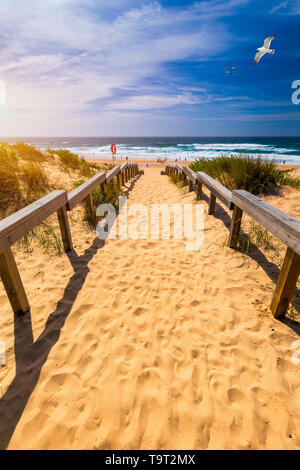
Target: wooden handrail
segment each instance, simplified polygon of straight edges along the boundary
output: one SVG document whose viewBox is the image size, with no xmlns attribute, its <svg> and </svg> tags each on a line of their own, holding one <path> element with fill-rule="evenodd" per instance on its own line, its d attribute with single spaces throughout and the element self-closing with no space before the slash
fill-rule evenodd
<svg viewBox="0 0 300 470">
<path fill-rule="evenodd" d="M 65 251 L 73 249 L 70 229 L 66 210 L 67 198 L 67 192 L 62 190 L 56 190 L 4 219 L 0 223 L 0 274 L 11 305 L 14 312 L 19 313 L 25 313 L 29 311 L 30 307 L 11 248 L 13 244 L 55 212 L 57 212 L 58 219 Z"/>
<path fill-rule="evenodd" d="M 203 172 L 196 172 L 197 176 L 200 181 L 206 188 L 210 190 L 213 195 L 223 202 L 224 206 L 225 205 L 231 210 L 233 209 L 232 196 L 232 192 L 229 190 L 219 182 L 210 176 Z"/>
<path fill-rule="evenodd" d="M 67 213 L 75 207 L 80 202 L 85 200 L 88 204 L 93 217 L 93 209 L 92 192 L 96 187 L 100 186 L 103 192 L 105 189 L 105 184 L 111 182 L 116 176 L 120 187 L 120 174 L 123 183 L 138 173 L 138 164 L 125 162 L 123 165 L 115 167 L 106 173 L 103 172 L 99 173 L 69 193 L 63 190 L 56 190 L 0 221 L 0 275 L 11 305 L 14 312 L 21 313 L 25 313 L 29 311 L 30 307 L 14 257 L 11 248 L 12 245 L 55 212 L 57 212 L 57 214 L 65 252 L 73 250 L 71 235 Z"/>
<path fill-rule="evenodd" d="M 286 313 L 300 274 L 300 221 L 273 206 L 252 194 L 244 190 L 238 190 L 230 191 L 220 183 L 205 173 L 201 172 L 194 173 L 189 167 L 175 163 L 173 164 L 167 164 L 165 173 L 169 175 L 173 172 L 179 173 L 190 181 L 189 190 L 197 189 L 200 196 L 202 184 L 210 190 L 210 199 L 209 203 L 208 214 L 212 214 L 215 209 L 216 198 L 220 199 L 229 209 L 233 211 L 228 244 L 231 248 L 235 248 L 238 242 L 243 210 L 250 216 L 287 245 L 286 253 L 274 293 L 271 305 L 270 307 L 274 317 L 284 317 Z M 197 185 L 195 185 L 194 174 L 197 178 Z"/>
<path fill-rule="evenodd" d="M 216 199 L 217 197 L 227 207 L 231 210 L 233 209 L 232 196 L 232 192 L 220 183 L 205 173 L 203 172 L 195 172 L 187 166 L 182 166 L 179 163 L 169 164 L 166 167 L 166 175 L 173 171 L 177 171 L 179 174 L 183 175 L 184 179 L 189 180 L 189 191 L 196 191 L 199 199 L 201 198 L 202 192 L 202 184 L 210 191 L 210 196 L 208 212 L 209 215 L 214 213 L 215 209 Z"/>
<path fill-rule="evenodd" d="M 102 183 L 106 181 L 106 172 L 101 172 L 96 175 L 85 182 L 70 192 L 68 195 L 67 209 L 68 211 L 72 210 L 75 206 L 83 200 L 97 187 Z"/>
<path fill-rule="evenodd" d="M 274 293 L 270 308 L 273 314 L 276 318 L 285 316 L 300 273 L 300 221 L 273 206 L 252 194 L 244 190 L 233 190 L 233 199 L 234 209 L 230 231 L 228 246 L 235 248 L 238 240 L 243 211 L 259 223 L 276 236 L 280 240 L 287 245 L 286 253 Z"/>
<path fill-rule="evenodd" d="M 8 248 L 42 222 L 52 214 L 67 204 L 67 192 L 64 190 L 56 190 L 38 200 L 0 221 L 0 253 Z"/>
<path fill-rule="evenodd" d="M 245 212 L 272 233 L 285 244 L 299 255 L 300 255 L 300 220 L 297 219 L 278 209 L 267 202 L 244 190 L 234 190 L 232 193 L 233 197 L 232 198 L 233 204 Z"/>
<path fill-rule="evenodd" d="M 117 176 L 120 172 L 120 166 L 117 166 L 113 168 L 106 173 L 106 184 L 110 183 L 116 175 Z"/>
</svg>

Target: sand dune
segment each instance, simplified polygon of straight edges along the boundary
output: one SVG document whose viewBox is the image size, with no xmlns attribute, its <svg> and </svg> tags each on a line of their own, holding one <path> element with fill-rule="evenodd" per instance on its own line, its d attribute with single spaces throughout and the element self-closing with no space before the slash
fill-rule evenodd
<svg viewBox="0 0 300 470">
<path fill-rule="evenodd" d="M 16 258 L 32 307 L 31 318 L 16 319 L 15 324 L 2 285 L 0 293 L 1 336 L 7 343 L 7 366 L 0 369 L 0 445 L 12 449 L 300 449 L 300 366 L 292 362 L 293 342 L 299 339 L 300 327 L 289 319 L 283 323 L 273 319 L 268 308 L 271 300 L 273 285 L 284 250 L 279 244 L 280 256 L 259 250 L 246 254 L 235 252 L 225 246 L 229 214 L 218 205 L 215 216 L 207 216 L 207 203 L 204 199 L 205 215 L 205 246 L 198 252 L 184 250 L 184 240 L 108 240 L 103 243 L 84 230 L 73 233 L 76 254 L 51 258 L 46 255 L 26 255 L 17 251 Z M 159 165 L 145 169 L 145 174 L 128 187 L 129 205 L 136 203 L 185 203 L 194 201 L 194 195 L 180 190 L 160 173 Z M 271 203 L 298 217 L 300 206 L 298 192 L 291 190 L 286 192 L 285 198 L 269 198 Z M 294 319 L 299 320 L 300 302 L 294 298 Z"/>
</svg>

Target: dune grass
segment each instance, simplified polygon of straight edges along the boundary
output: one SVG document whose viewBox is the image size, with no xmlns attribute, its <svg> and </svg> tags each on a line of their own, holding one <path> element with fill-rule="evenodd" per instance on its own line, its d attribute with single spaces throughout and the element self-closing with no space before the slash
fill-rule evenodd
<svg viewBox="0 0 300 470">
<path fill-rule="evenodd" d="M 178 186 L 182 188 L 188 184 L 186 180 L 180 175 L 175 173 L 171 173 L 169 176 L 172 182 Z"/>
<path fill-rule="evenodd" d="M 50 182 L 46 173 L 41 164 L 44 160 L 43 155 L 40 151 L 24 143 L 20 143 L 12 145 L 1 143 L 0 146 L 0 217 L 4 218 L 42 197 L 55 188 Z M 52 225 L 51 218 L 33 230 L 19 241 L 19 245 L 28 252 L 33 252 L 33 247 L 32 242 L 35 240 L 42 249 L 47 252 L 61 252 L 62 248 L 60 240 L 58 236 L 56 227 Z"/>
<path fill-rule="evenodd" d="M 279 255 L 278 247 L 275 243 L 275 240 L 268 230 L 258 223 L 251 219 L 245 224 L 244 222 L 241 227 L 241 228 L 237 242 L 237 249 L 247 254 L 252 247 L 261 248 L 267 251 L 273 251 L 278 257 Z M 225 243 L 227 247 L 227 245 L 228 238 Z"/>
<path fill-rule="evenodd" d="M 73 184 L 75 188 L 99 171 L 106 171 L 115 165 L 106 164 L 103 169 L 96 164 L 90 164 L 76 154 L 65 149 L 57 150 L 47 149 L 45 153 L 23 142 L 19 142 L 15 144 L 8 144 L 3 141 L 0 145 L 0 218 L 6 217 L 42 197 L 55 189 L 63 189 L 59 181 L 50 181 L 43 164 L 47 162 L 54 168 L 67 172 L 71 178 L 79 175 L 83 178 Z M 46 252 L 61 253 L 62 247 L 56 216 L 55 214 L 34 229 L 19 241 L 19 246 L 31 253 L 37 244 Z M 118 210 L 118 198 L 120 191 L 115 181 L 107 185 L 104 195 L 98 187 L 92 194 L 95 210 L 100 203 L 112 203 Z M 91 224 L 91 218 L 86 205 L 84 203 L 85 219 Z"/>
<path fill-rule="evenodd" d="M 244 189 L 255 195 L 273 193 L 277 191 L 281 186 L 286 185 L 291 186 L 296 188 L 300 188 L 300 179 L 291 177 L 292 170 L 283 170 L 279 169 L 274 161 L 270 161 L 260 156 L 255 157 L 247 155 L 235 155 L 233 156 L 223 156 L 212 159 L 204 158 L 200 158 L 189 166 L 194 171 L 203 171 L 220 182 L 226 187 L 231 190 L 236 189 Z"/>
<path fill-rule="evenodd" d="M 38 161 L 39 154 L 34 152 L 30 153 L 27 144 L 25 147 L 21 146 L 22 152 L 17 151 L 15 145 L 9 146 L 4 144 L 0 144 L 0 216 L 4 217 L 24 207 L 47 193 L 51 187 L 47 176 L 45 172 Z"/>
<path fill-rule="evenodd" d="M 95 220 L 96 212 L 97 207 L 101 204 L 109 203 L 113 205 L 117 211 L 119 210 L 118 197 L 122 194 L 122 190 L 118 186 L 117 182 L 115 179 L 105 186 L 105 192 L 102 192 L 100 187 L 97 187 L 92 193 L 92 197 L 94 209 L 93 219 Z M 84 210 L 84 220 L 88 221 L 88 223 L 93 224 L 89 208 L 84 200 L 82 203 Z M 82 179 L 74 182 L 74 188 L 80 186 L 84 181 Z"/>
<path fill-rule="evenodd" d="M 17 157 L 23 160 L 25 160 L 33 162 L 42 162 L 44 159 L 44 154 L 39 150 L 34 147 L 27 144 L 23 142 L 19 142 L 15 144 L 13 144 L 10 146 L 12 150 L 16 153 Z"/>
<path fill-rule="evenodd" d="M 64 171 L 69 172 L 73 170 L 77 170 L 81 176 L 87 177 L 91 177 L 95 174 L 95 170 L 99 168 L 96 165 L 88 163 L 83 157 L 79 157 L 78 155 L 73 153 L 66 149 L 59 149 L 55 150 L 55 154 L 57 154 L 62 167 Z"/>
</svg>

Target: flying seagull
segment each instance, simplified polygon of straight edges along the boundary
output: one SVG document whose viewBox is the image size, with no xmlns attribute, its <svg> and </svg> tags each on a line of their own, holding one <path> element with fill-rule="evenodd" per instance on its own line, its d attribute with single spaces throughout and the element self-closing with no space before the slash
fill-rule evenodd
<svg viewBox="0 0 300 470">
<path fill-rule="evenodd" d="M 225 72 L 230 75 L 232 75 L 232 70 L 236 70 L 236 68 L 237 67 L 233 66 L 232 65 L 231 70 L 225 69 Z"/>
<path fill-rule="evenodd" d="M 276 34 L 273 35 L 265 39 L 264 42 L 263 46 L 257 49 L 258 52 L 256 53 L 254 61 L 254 66 L 256 66 L 260 60 L 266 53 L 272 54 L 276 53 L 274 49 L 270 49 L 270 46 L 271 42 L 276 35 Z"/>
</svg>

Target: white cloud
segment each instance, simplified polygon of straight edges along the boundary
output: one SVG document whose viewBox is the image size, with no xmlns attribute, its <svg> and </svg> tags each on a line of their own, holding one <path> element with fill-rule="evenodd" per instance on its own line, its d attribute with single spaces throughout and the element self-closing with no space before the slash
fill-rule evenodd
<svg viewBox="0 0 300 470">
<path fill-rule="evenodd" d="M 115 90 L 130 87 L 137 90 L 136 97 L 122 98 L 111 104 L 111 109 L 151 109 L 172 107 L 177 104 L 197 104 L 202 101 L 197 91 L 187 92 L 169 88 L 173 78 L 167 72 L 165 66 L 168 62 L 189 59 L 201 61 L 225 50 L 231 35 L 217 22 L 217 18 L 231 13 L 234 7 L 245 4 L 249 0 L 215 0 L 199 3 L 183 8 L 166 8 L 156 2 L 141 6 L 139 1 L 119 0 L 42 0 L 1 0 L 0 9 L 1 26 L 0 39 L 2 46 L 0 52 L 0 80 L 7 82 L 7 102 L 11 110 L 23 118 L 30 116 L 39 133 L 41 117 L 45 124 L 55 113 L 62 126 L 67 116 L 74 115 L 74 120 L 83 118 L 91 103 L 106 98 L 113 99 Z M 165 90 L 152 90 L 152 104 L 147 92 L 143 94 L 140 89 L 147 80 L 154 78 L 165 79 Z M 3 118 L 2 133 L 13 132 Z"/>
<path fill-rule="evenodd" d="M 5 82 L 0 80 L 0 105 L 6 105 L 6 84 Z"/>
<path fill-rule="evenodd" d="M 113 103 L 107 107 L 111 110 L 137 110 L 158 109 L 169 108 L 178 105 L 189 105 L 202 103 L 208 101 L 208 95 L 201 98 L 194 96 L 190 93 L 182 93 L 184 94 L 170 95 L 152 95 L 154 94 L 136 96 L 128 98 L 128 99 Z"/>
<path fill-rule="evenodd" d="M 287 15 L 299 15 L 300 13 L 300 0 L 283 0 L 283 1 L 276 3 L 270 11 L 270 13 L 275 13 L 280 12 L 281 14 L 283 13 Z"/>
<path fill-rule="evenodd" d="M 286 9 L 288 6 L 288 2 L 289 1 L 285 0 L 281 2 L 280 2 L 273 6 L 271 10 L 270 9 L 270 13 L 274 13 L 278 11 L 279 10 Z"/>
</svg>

